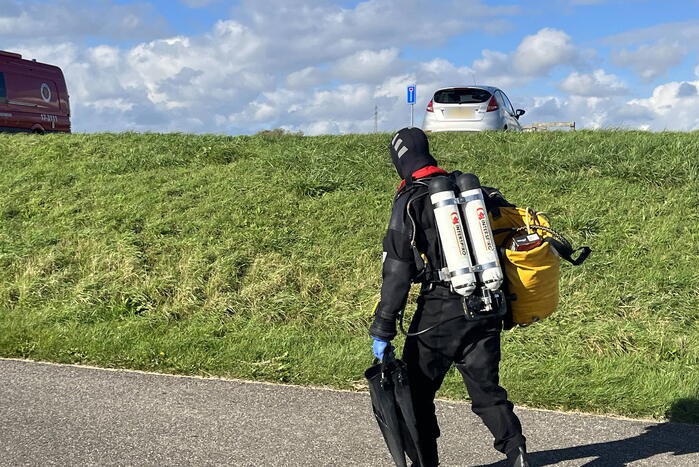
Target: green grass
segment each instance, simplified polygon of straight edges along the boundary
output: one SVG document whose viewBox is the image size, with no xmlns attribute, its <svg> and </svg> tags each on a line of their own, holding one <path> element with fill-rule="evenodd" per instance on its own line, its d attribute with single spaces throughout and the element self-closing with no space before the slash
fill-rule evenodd
<svg viewBox="0 0 699 467">
<path fill-rule="evenodd" d="M 348 388 L 360 387 L 371 358 L 367 327 L 380 284 L 381 244 L 397 179 L 386 149 L 390 134 L 308 137 L 272 134 L 249 137 L 137 134 L 86 135 L 0 135 L 0 355 L 174 373 L 224 376 Z M 560 310 L 544 323 L 504 333 L 501 377 L 513 401 L 526 405 L 698 422 L 699 358 L 699 133 L 583 132 L 521 134 L 431 135 L 432 151 L 445 168 L 476 172 L 485 184 L 498 187 L 511 202 L 545 211 L 574 244 L 592 246 L 593 254 L 583 267 L 564 266 Z M 440 394 L 447 398 L 467 397 L 457 373 L 450 373 Z"/>
</svg>

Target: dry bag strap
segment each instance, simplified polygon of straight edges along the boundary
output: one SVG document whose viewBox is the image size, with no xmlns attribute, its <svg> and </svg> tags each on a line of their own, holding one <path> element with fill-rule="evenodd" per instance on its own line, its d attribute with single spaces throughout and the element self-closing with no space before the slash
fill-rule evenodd
<svg viewBox="0 0 699 467">
<path fill-rule="evenodd" d="M 545 241 L 549 242 L 559 255 L 559 256 L 575 266 L 582 264 L 587 258 L 592 251 L 587 245 L 574 250 L 569 241 L 556 231 L 548 227 L 537 225 L 530 225 L 529 228 L 541 230 L 550 234 L 551 236 L 544 239 Z M 573 258 L 573 255 L 579 251 L 580 253 L 577 258 Z M 517 230 L 527 229 L 523 227 Z"/>
<path fill-rule="evenodd" d="M 584 246 L 574 250 L 569 243 L 563 243 L 552 237 L 547 237 L 545 241 L 549 242 L 559 255 L 559 256 L 575 266 L 582 264 L 587 258 L 591 252 L 591 248 Z M 573 256 L 576 252 L 580 252 L 577 258 L 573 258 Z"/>
<path fill-rule="evenodd" d="M 516 233 L 516 232 L 529 229 L 540 230 L 548 233 L 552 236 L 543 239 L 547 242 L 554 248 L 560 257 L 575 266 L 582 264 L 591 253 L 591 249 L 587 245 L 574 250 L 569 241 L 556 231 L 548 227 L 533 224 L 528 226 L 523 226 L 512 230 Z M 580 252 L 576 258 L 572 257 L 576 252 Z M 497 229 L 501 231 L 506 231 L 506 229 Z"/>
</svg>

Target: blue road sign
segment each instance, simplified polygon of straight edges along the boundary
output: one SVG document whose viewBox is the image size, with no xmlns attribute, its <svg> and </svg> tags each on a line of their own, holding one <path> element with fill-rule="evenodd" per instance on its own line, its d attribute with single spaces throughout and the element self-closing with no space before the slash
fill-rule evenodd
<svg viewBox="0 0 699 467">
<path fill-rule="evenodd" d="M 409 85 L 407 88 L 407 103 L 410 104 L 415 104 L 416 100 L 416 86 L 414 85 Z"/>
</svg>

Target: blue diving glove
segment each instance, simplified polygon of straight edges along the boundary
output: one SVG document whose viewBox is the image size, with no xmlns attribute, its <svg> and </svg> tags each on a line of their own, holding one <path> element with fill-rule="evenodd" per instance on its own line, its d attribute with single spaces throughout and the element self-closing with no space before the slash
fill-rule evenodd
<svg viewBox="0 0 699 467">
<path fill-rule="evenodd" d="M 373 340 L 373 345 L 372 347 L 374 355 L 377 359 L 382 360 L 384 353 L 389 346 L 389 342 L 383 340 L 372 336 Z"/>
</svg>

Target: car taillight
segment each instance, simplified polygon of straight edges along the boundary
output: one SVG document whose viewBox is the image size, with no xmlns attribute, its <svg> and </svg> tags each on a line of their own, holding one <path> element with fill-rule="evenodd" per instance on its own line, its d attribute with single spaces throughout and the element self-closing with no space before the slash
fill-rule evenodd
<svg viewBox="0 0 699 467">
<path fill-rule="evenodd" d="M 433 105 L 433 100 L 430 100 L 428 104 L 427 105 L 426 111 L 429 112 L 434 112 Z"/>
<path fill-rule="evenodd" d="M 498 110 L 499 108 L 498 104 L 494 96 L 493 95 L 488 103 L 487 110 L 485 111 L 489 112 Z"/>
</svg>

